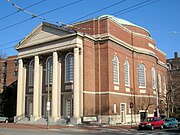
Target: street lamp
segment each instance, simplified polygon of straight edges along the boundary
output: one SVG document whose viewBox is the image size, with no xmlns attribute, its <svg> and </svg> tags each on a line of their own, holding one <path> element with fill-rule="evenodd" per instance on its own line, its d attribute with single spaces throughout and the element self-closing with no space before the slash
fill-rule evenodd
<svg viewBox="0 0 180 135">
<path fill-rule="evenodd" d="M 51 83 L 49 83 L 50 77 L 49 79 L 50 71 L 50 62 L 48 58 L 47 63 L 47 86 L 48 84 L 47 91 L 47 129 L 49 129 L 49 125 L 50 111 L 50 88 L 49 84 Z"/>
</svg>

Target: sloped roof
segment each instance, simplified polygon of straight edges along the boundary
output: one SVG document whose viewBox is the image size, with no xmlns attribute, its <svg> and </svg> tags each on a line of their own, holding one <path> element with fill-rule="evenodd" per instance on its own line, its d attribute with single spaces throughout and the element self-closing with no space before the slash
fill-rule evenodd
<svg viewBox="0 0 180 135">
<path fill-rule="evenodd" d="M 142 29 L 148 32 L 149 34 L 150 32 L 144 28 L 137 25 L 128 21 L 121 18 L 118 18 L 112 15 L 103 15 L 98 17 L 97 18 L 97 19 L 108 18 L 114 21 L 119 24 L 123 25 L 127 25 L 137 27 Z"/>
</svg>

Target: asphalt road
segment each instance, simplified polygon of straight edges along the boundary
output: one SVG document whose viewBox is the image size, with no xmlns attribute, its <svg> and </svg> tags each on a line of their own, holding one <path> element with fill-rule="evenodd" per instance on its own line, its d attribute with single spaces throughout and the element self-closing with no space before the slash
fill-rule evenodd
<svg viewBox="0 0 180 135">
<path fill-rule="evenodd" d="M 93 135 L 91 134 L 96 135 L 180 135 L 180 133 L 178 129 L 177 128 L 161 130 L 159 129 L 155 129 L 154 131 L 146 130 L 138 130 L 132 131 L 124 130 L 120 131 L 116 130 L 104 129 L 97 131 L 91 131 L 80 129 L 75 129 L 71 128 L 67 129 L 59 129 L 43 130 L 21 129 L 7 129 L 3 128 L 5 129 L 0 129 L 0 135 Z"/>
</svg>

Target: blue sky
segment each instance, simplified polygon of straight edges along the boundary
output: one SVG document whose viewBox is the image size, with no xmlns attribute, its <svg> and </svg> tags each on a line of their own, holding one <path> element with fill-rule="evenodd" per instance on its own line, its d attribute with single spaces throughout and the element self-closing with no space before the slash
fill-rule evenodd
<svg viewBox="0 0 180 135">
<path fill-rule="evenodd" d="M 21 8 L 24 8 L 35 3 L 40 2 L 40 3 L 26 9 L 26 10 L 30 12 L 38 15 L 57 8 L 61 9 L 59 9 L 41 16 L 47 19 L 47 23 L 49 19 L 50 20 L 61 22 L 67 24 L 75 20 L 80 21 L 106 14 L 114 15 L 119 18 L 127 20 L 135 24 L 145 28 L 150 31 L 152 37 L 156 42 L 156 46 L 161 50 L 167 54 L 167 58 L 171 58 L 174 57 L 174 52 L 176 51 L 180 53 L 180 7 L 180 0 L 124 0 L 10 0 Z M 5 0 L 1 0 L 0 3 L 0 52 L 6 54 L 6 56 L 14 55 L 18 54 L 14 47 L 18 42 L 35 28 L 42 20 L 36 18 L 32 19 L 30 15 L 22 11 L 18 12 L 13 15 L 6 17 L 8 15 L 17 11 L 17 9 L 10 4 Z M 144 3 L 140 7 L 128 8 L 140 3 Z M 30 18 L 30 21 L 26 21 L 17 25 L 16 24 Z M 62 6 L 65 8 L 60 8 Z M 87 17 L 82 17 L 87 15 Z M 78 18 L 82 18 L 78 20 Z"/>
</svg>

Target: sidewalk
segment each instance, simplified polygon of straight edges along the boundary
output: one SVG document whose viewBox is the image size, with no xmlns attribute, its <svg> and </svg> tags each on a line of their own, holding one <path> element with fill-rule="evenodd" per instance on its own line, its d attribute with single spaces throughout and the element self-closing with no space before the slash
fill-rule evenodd
<svg viewBox="0 0 180 135">
<path fill-rule="evenodd" d="M 114 130 L 112 131 L 127 130 L 133 130 L 137 129 L 137 125 L 132 125 L 132 127 L 131 129 L 131 125 L 127 125 L 111 126 L 91 126 L 85 125 L 87 126 L 82 125 L 78 126 L 73 126 L 69 125 L 65 126 L 57 125 L 53 125 L 49 126 L 49 129 L 52 130 L 75 130 L 79 131 L 77 130 L 92 131 L 96 131 L 107 130 L 111 131 Z M 8 129 L 6 128 L 17 129 L 38 130 L 45 130 L 47 129 L 47 125 L 41 125 L 31 124 L 27 124 L 11 123 L 0 123 L 0 128 L 4 128 Z"/>
</svg>

